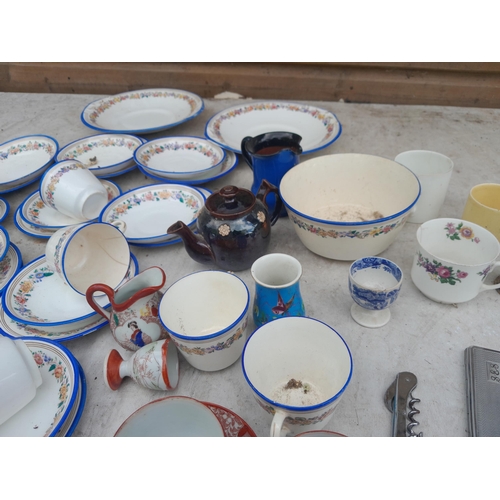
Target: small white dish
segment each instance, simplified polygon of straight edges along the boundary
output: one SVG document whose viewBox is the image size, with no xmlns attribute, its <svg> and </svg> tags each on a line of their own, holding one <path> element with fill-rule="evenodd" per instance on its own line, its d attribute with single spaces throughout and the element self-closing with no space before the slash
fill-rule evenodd
<svg viewBox="0 0 500 500">
<path fill-rule="evenodd" d="M 196 117 L 204 110 L 203 100 L 195 94 L 183 90 L 173 89 L 147 89 L 122 93 L 97 100 L 87 105 L 82 112 L 81 119 L 86 126 L 104 132 L 127 133 L 153 133 L 173 127 Z"/>
<path fill-rule="evenodd" d="M 200 177 L 216 175 L 221 172 L 226 152 L 218 145 L 204 138 L 187 136 L 174 136 L 155 139 L 144 144 L 136 149 L 134 156 L 136 162 L 156 175 L 164 176 L 176 181 L 196 180 Z"/>
<path fill-rule="evenodd" d="M 2 226 L 0 226 L 0 261 L 5 257 L 8 251 L 10 244 L 10 239 L 8 231 Z"/>
<path fill-rule="evenodd" d="M 31 135 L 13 139 L 0 145 L 0 193 L 4 193 L 19 189 L 29 184 L 39 178 L 42 174 L 45 168 L 52 162 L 58 151 L 58 143 L 54 138 L 43 135 Z"/>
<path fill-rule="evenodd" d="M 18 272 L 22 265 L 22 258 L 21 253 L 18 247 L 11 242 L 8 251 L 4 258 L 0 262 L 0 294 L 2 294 L 4 289 L 12 277 Z"/>
<path fill-rule="evenodd" d="M 222 165 L 220 173 L 214 175 L 210 172 L 204 175 L 200 175 L 194 180 L 183 180 L 182 183 L 186 185 L 197 185 L 207 183 L 223 177 L 233 171 L 238 164 L 238 157 L 234 152 L 226 150 L 226 155 Z M 168 177 L 157 173 L 149 169 L 138 164 L 138 167 L 141 172 L 148 177 L 165 182 L 177 182 Z"/>
<path fill-rule="evenodd" d="M 153 184 L 134 189 L 123 194 L 111 202 L 104 208 L 99 217 L 100 222 L 113 223 L 120 220 L 125 223 L 124 235 L 129 243 L 134 244 L 166 243 L 176 237 L 166 233 L 166 229 L 177 220 L 181 220 L 187 225 L 192 226 L 196 222 L 198 214 L 205 202 L 205 197 L 198 189 L 181 184 Z"/>
<path fill-rule="evenodd" d="M 56 161 L 71 160 L 76 159 L 83 163 L 97 178 L 104 178 L 121 174 L 129 171 L 135 168 L 134 151 L 143 144 L 143 140 L 137 136 L 126 134 L 99 134 L 74 141 L 63 147 L 57 154 Z"/>
<path fill-rule="evenodd" d="M 55 436 L 64 425 L 69 417 L 75 403 L 80 385 L 80 377 L 78 367 L 73 356 L 68 349 L 58 344 L 46 340 L 32 339 L 22 339 L 30 350 L 39 369 L 42 379 L 42 383 L 38 389 L 35 397 L 31 402 L 0 426 L 0 437 L 30 437 Z"/>
<path fill-rule="evenodd" d="M 15 322 L 31 326 L 40 331 L 48 330 L 53 334 L 82 329 L 96 322 L 98 314 L 88 305 L 85 297 L 68 286 L 48 267 L 44 254 L 28 264 L 18 272 L 6 287 L 2 296 L 2 307 L 6 315 Z M 110 303 L 106 294 L 95 298 L 101 307 L 110 308 Z M 131 264 L 125 280 L 137 274 L 137 266 L 131 256 Z"/>
<path fill-rule="evenodd" d="M 0 199 L 0 224 L 5 219 L 9 212 L 10 208 L 10 207 L 9 203 L 5 200 L 1 198 Z"/>
<path fill-rule="evenodd" d="M 20 205 L 21 208 L 20 215 L 26 224 L 43 229 L 51 229 L 56 230 L 69 225 L 79 224 L 81 221 L 75 219 L 63 214 L 45 203 L 42 199 L 38 190 L 28 196 Z M 121 188 L 115 183 L 111 181 L 101 179 L 100 181 L 106 189 L 108 193 L 108 203 L 122 194 Z"/>
<path fill-rule="evenodd" d="M 315 152 L 330 145 L 340 136 L 342 128 L 340 123 L 334 114 L 329 111 L 309 105 L 297 103 L 276 101 L 262 102 L 251 102 L 233 106 L 216 114 L 206 123 L 205 136 L 225 148 L 241 154 L 241 142 L 243 138 L 249 136 L 254 137 L 263 133 L 280 131 L 296 133 L 302 137 L 301 146 L 304 154 Z"/>
</svg>

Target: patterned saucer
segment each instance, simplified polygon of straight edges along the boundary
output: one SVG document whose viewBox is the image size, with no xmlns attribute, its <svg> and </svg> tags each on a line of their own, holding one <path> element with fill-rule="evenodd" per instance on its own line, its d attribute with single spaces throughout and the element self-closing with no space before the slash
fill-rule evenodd
<svg viewBox="0 0 500 500">
<path fill-rule="evenodd" d="M 56 436 L 69 417 L 75 403 L 80 385 L 79 369 L 72 354 L 64 346 L 46 340 L 32 339 L 23 339 L 30 350 L 42 376 L 42 384 L 37 390 L 35 398 L 27 405 L 0 426 L 0 436 L 26 437 Z"/>
<path fill-rule="evenodd" d="M 53 208 L 45 204 L 40 196 L 39 189 L 28 196 L 20 205 L 20 216 L 28 226 L 43 229 L 49 229 L 55 231 L 65 226 L 82 223 L 80 221 L 65 215 Z M 107 180 L 101 180 L 102 185 L 105 187 L 108 193 L 108 203 L 122 194 L 121 188 L 114 182 Z"/>
<path fill-rule="evenodd" d="M 206 406 L 215 414 L 222 426 L 226 437 L 256 437 L 255 433 L 249 425 L 240 417 L 235 413 L 224 407 L 213 403 L 205 402 L 201 402 Z"/>
</svg>

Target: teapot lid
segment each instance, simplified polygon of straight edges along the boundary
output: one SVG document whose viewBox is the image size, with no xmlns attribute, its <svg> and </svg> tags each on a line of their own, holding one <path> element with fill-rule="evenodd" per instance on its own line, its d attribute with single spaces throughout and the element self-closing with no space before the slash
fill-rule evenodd
<svg viewBox="0 0 500 500">
<path fill-rule="evenodd" d="M 255 204 L 256 198 L 254 194 L 249 190 L 230 185 L 223 187 L 217 192 L 215 192 L 207 198 L 205 206 L 212 215 L 225 219 L 235 219 L 251 212 Z"/>
</svg>

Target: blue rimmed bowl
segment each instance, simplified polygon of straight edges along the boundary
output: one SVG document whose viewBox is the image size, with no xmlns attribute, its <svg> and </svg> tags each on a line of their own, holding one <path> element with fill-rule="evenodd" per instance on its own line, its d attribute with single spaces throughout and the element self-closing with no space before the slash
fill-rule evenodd
<svg viewBox="0 0 500 500">
<path fill-rule="evenodd" d="M 393 242 L 411 214 L 420 195 L 420 184 L 417 177 L 407 168 L 395 161 L 373 155 L 357 154 L 337 154 L 318 157 L 296 165 L 285 174 L 280 184 L 280 194 L 297 235 L 305 246 L 314 253 L 332 259 L 352 261 L 367 255 L 377 255 L 388 248 Z"/>
<path fill-rule="evenodd" d="M 195 368 L 204 371 L 217 371 L 230 366 L 240 358 L 247 336 L 250 294 L 246 284 L 237 276 L 226 271 L 212 270 L 192 273 L 180 279 L 168 288 L 161 301 L 159 308 L 159 318 L 184 358 Z"/>
</svg>

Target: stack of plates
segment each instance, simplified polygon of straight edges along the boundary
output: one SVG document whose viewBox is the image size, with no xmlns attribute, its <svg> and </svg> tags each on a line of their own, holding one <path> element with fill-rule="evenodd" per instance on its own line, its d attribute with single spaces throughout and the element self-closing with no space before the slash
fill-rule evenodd
<svg viewBox="0 0 500 500">
<path fill-rule="evenodd" d="M 58 437 L 71 436 L 79 421 L 85 405 L 86 397 L 86 382 L 83 370 L 78 362 L 68 349 L 57 343 L 42 339 L 22 338 L 32 353 L 34 359 L 39 368 L 43 383 L 38 387 L 35 398 L 27 405 L 0 426 L 0 437 L 34 437 L 53 436 Z"/>
<path fill-rule="evenodd" d="M 84 295 L 78 293 L 66 285 L 47 265 L 45 256 L 41 256 L 22 268 L 7 285 L 1 298 L 0 319 L 0 333 L 11 338 L 24 337 L 29 337 L 61 341 L 68 340 L 88 334 L 106 325 L 108 320 L 97 314 L 89 305 Z M 123 281 L 127 281 L 138 274 L 138 265 L 136 257 L 132 254 L 128 273 Z M 104 295 L 95 299 L 103 308 L 110 308 L 110 303 L 108 297 Z"/>
<path fill-rule="evenodd" d="M 14 222 L 18 229 L 22 232 L 31 236 L 48 239 L 57 229 L 82 222 L 59 212 L 53 208 L 45 204 L 41 198 L 38 190 L 29 195 L 20 205 L 16 212 Z M 119 196 L 123 193 L 119 186 L 113 182 L 108 180 L 101 180 L 101 182 L 108 192 L 108 203 Z"/>
<path fill-rule="evenodd" d="M 98 178 L 108 178 L 120 175 L 133 170 L 136 166 L 134 158 L 134 151 L 146 141 L 134 135 L 122 134 L 100 134 L 77 140 L 63 147 L 57 155 L 56 161 L 72 160 L 75 159 L 81 162 Z"/>
<path fill-rule="evenodd" d="M 179 237 L 167 234 L 167 230 L 171 225 L 180 220 L 193 229 L 197 220 L 198 214 L 205 203 L 205 199 L 211 192 L 182 184 L 154 184 L 137 188 L 125 193 L 112 201 L 104 208 L 99 217 L 100 222 L 114 223 L 119 220 L 124 223 L 124 235 L 130 244 L 144 247 L 169 245 L 180 241 Z"/>
<path fill-rule="evenodd" d="M 16 274 L 22 265 L 22 258 L 21 253 L 17 247 L 17 246 L 10 242 L 10 238 L 6 229 L 0 226 L 0 296 L 12 277 Z"/>
<path fill-rule="evenodd" d="M 17 138 L 0 145 L 0 193 L 7 193 L 21 188 L 31 183 L 40 178 L 46 168 L 53 162 L 58 150 L 58 143 L 54 138 L 43 135 L 32 135 Z"/>
<path fill-rule="evenodd" d="M 178 136 L 176 137 L 166 137 L 152 140 L 137 148 L 134 154 L 134 158 L 144 171 L 161 178 L 174 182 L 195 181 L 216 176 L 221 173 L 226 154 L 224 150 L 216 144 L 203 138 L 187 136 Z"/>
</svg>

